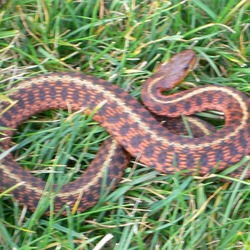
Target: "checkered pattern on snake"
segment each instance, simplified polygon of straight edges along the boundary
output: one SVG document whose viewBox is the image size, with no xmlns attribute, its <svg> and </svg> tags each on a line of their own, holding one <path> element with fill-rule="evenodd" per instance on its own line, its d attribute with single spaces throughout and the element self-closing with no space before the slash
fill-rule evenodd
<svg viewBox="0 0 250 250">
<path fill-rule="evenodd" d="M 82 211 L 94 205 L 98 200 L 103 183 L 103 177 L 107 174 L 106 188 L 113 182 L 117 183 L 120 179 L 124 169 L 129 161 L 129 156 L 135 157 L 141 162 L 163 173 L 170 174 L 180 170 L 185 174 L 204 175 L 215 171 L 221 171 L 239 161 L 250 152 L 250 102 L 247 96 L 232 88 L 216 86 L 205 86 L 195 88 L 167 96 L 162 92 L 174 86 L 184 78 L 194 63 L 195 55 L 191 50 L 186 50 L 172 58 L 167 64 L 163 64 L 158 67 L 157 72 L 150 77 L 143 86 L 142 97 L 145 107 L 124 90 L 106 81 L 90 76 L 74 73 L 55 73 L 33 77 L 20 83 L 17 87 L 10 91 L 9 98 L 17 102 L 9 108 L 9 103 L 5 101 L 1 102 L 0 110 L 2 114 L 0 118 L 0 126 L 13 129 L 11 130 L 2 130 L 0 146 L 3 150 L 8 150 L 12 136 L 18 125 L 34 114 L 48 109 L 67 109 L 70 105 L 71 109 L 77 111 L 82 109 L 86 113 L 96 110 L 93 119 L 97 121 L 109 132 L 112 137 L 109 142 L 105 142 L 96 158 L 83 175 L 75 181 L 64 185 L 59 191 L 55 191 L 54 210 L 58 211 L 67 203 L 73 211 Z M 41 196 L 46 193 L 44 190 L 46 183 L 32 175 L 18 165 L 11 155 L 8 155 L 0 161 L 0 188 L 7 189 L 19 183 L 20 185 L 12 191 L 15 198 L 22 203 L 27 205 L 31 210 L 35 210 Z M 225 124 L 223 128 L 211 134 L 208 128 L 196 119 L 190 118 L 191 123 L 202 129 L 208 135 L 195 138 L 183 137 L 174 133 L 173 124 L 167 130 L 153 117 L 152 113 L 162 116 L 175 117 L 183 114 L 188 115 L 209 109 L 223 111 L 225 118 Z"/>
</svg>

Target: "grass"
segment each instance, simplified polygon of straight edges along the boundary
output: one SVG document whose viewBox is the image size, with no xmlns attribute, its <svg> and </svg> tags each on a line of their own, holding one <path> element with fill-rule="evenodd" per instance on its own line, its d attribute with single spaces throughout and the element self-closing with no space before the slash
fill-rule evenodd
<svg viewBox="0 0 250 250">
<path fill-rule="evenodd" d="M 102 1 L 84 0 L 80 1 L 40 0 L 13 0 L 0 3 L 0 78 L 1 98 L 20 81 L 29 76 L 55 71 L 77 71 L 103 78 L 125 89 L 140 101 L 140 92 L 143 81 L 147 79 L 159 62 L 166 61 L 171 55 L 192 46 L 199 56 L 200 60 L 196 70 L 186 79 L 195 85 L 216 84 L 233 87 L 249 94 L 250 90 L 249 78 L 250 38 L 249 26 L 250 20 L 250 3 L 246 0 L 238 1 L 232 0 L 148 1 L 144 0 Z M 222 174 L 207 179 L 182 175 L 178 173 L 174 175 L 163 175 L 133 160 L 124 173 L 123 179 L 115 191 L 109 194 L 105 194 L 96 206 L 82 213 L 61 217 L 57 215 L 43 216 L 39 207 L 34 214 L 14 201 L 8 192 L 0 193 L 0 249 L 113 249 L 118 250 L 131 249 L 250 249 L 250 204 L 249 181 L 233 179 L 230 184 L 220 180 L 230 178 Z M 95 156 L 100 144 L 108 135 L 99 125 L 86 116 L 77 116 L 69 122 L 68 117 L 70 113 L 60 110 L 48 111 L 31 118 L 20 127 L 14 139 L 19 148 L 14 153 L 20 164 L 42 178 L 50 178 L 46 172 L 48 168 L 56 169 L 61 174 L 58 179 L 71 177 L 79 168 L 83 170 Z M 65 168 L 67 164 L 72 168 Z"/>
</svg>

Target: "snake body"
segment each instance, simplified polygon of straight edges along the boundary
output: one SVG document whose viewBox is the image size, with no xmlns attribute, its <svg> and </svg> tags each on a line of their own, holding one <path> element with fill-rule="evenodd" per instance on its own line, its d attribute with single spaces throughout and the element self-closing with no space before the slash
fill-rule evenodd
<svg viewBox="0 0 250 250">
<path fill-rule="evenodd" d="M 84 210 L 97 202 L 103 182 L 103 176 L 107 175 L 106 186 L 117 183 L 121 177 L 124 168 L 128 163 L 130 155 L 137 158 L 141 162 L 163 173 L 170 174 L 180 170 L 187 174 L 197 174 L 202 175 L 217 171 L 221 171 L 239 161 L 250 152 L 250 102 L 247 96 L 232 88 L 216 86 L 208 86 L 200 87 L 167 96 L 163 92 L 184 78 L 194 62 L 194 54 L 191 50 L 187 50 L 172 58 L 168 64 L 161 65 L 156 73 L 146 81 L 142 93 L 142 98 L 147 108 L 141 104 L 127 92 L 117 86 L 103 80 L 91 76 L 74 73 L 54 73 L 34 77 L 22 82 L 10 92 L 9 98 L 17 103 L 8 108 L 9 102 L 1 101 L 0 108 L 1 113 L 0 122 L 1 127 L 11 128 L 11 130 L 4 130 L 5 135 L 1 135 L 0 147 L 4 150 L 8 150 L 14 132 L 18 125 L 31 116 L 42 111 L 53 109 L 63 109 L 82 110 L 86 113 L 90 113 L 95 110 L 93 119 L 100 123 L 112 136 L 109 143 L 105 142 L 95 159 L 84 174 L 75 181 L 60 187 L 55 186 L 55 211 L 59 211 L 67 203 L 72 210 Z M 210 135 L 196 138 L 182 137 L 166 129 L 152 116 L 152 112 L 161 116 L 177 117 L 183 114 L 188 115 L 209 109 L 222 111 L 225 116 L 225 124 L 223 128 Z M 45 182 L 33 176 L 18 165 L 11 155 L 8 155 L 0 161 L 0 188 L 7 189 L 16 184 L 22 183 L 11 192 L 19 202 L 28 206 L 31 210 L 35 210 L 40 198 L 45 192 Z"/>
</svg>

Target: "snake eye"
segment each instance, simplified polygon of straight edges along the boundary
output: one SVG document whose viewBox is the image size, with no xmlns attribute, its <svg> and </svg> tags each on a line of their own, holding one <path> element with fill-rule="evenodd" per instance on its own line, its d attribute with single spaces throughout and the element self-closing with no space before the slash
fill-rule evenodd
<svg viewBox="0 0 250 250">
<path fill-rule="evenodd" d="M 190 66 L 188 63 L 187 65 L 185 65 L 183 69 L 186 70 L 187 70 L 191 67 Z"/>
</svg>

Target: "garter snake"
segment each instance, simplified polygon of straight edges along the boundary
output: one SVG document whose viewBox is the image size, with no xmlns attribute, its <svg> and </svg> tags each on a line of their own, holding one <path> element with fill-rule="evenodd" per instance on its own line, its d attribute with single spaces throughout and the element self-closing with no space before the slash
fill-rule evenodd
<svg viewBox="0 0 250 250">
<path fill-rule="evenodd" d="M 250 152 L 250 102 L 248 97 L 242 93 L 232 88 L 212 85 L 194 88 L 167 96 L 163 92 L 181 82 L 195 63 L 195 53 L 191 50 L 186 50 L 176 55 L 167 63 L 160 65 L 157 70 L 146 82 L 143 87 L 142 94 L 143 105 L 121 88 L 103 80 L 91 76 L 75 73 L 53 73 L 34 77 L 22 82 L 10 91 L 9 98 L 17 103 L 9 108 L 9 103 L 3 100 L 0 104 L 0 126 L 12 129 L 2 131 L 0 143 L 1 150 L 8 150 L 14 132 L 21 123 L 31 116 L 41 111 L 53 109 L 67 109 L 69 104 L 71 109 L 77 111 L 83 109 L 85 113 L 89 113 L 102 103 L 92 118 L 100 123 L 111 135 L 112 139 L 104 143 L 95 159 L 82 176 L 75 181 L 65 184 L 55 196 L 55 211 L 60 210 L 66 203 L 74 210 L 83 210 L 92 206 L 97 202 L 105 173 L 108 167 L 107 186 L 115 179 L 117 183 L 122 175 L 123 170 L 129 162 L 129 156 L 139 157 L 139 161 L 163 173 L 170 174 L 180 170 L 187 174 L 197 174 L 202 175 L 217 171 L 221 171 L 239 161 Z M 23 183 L 12 191 L 13 195 L 19 202 L 28 206 L 31 210 L 35 209 L 44 191 L 46 183 L 19 166 L 10 153 L 0 161 L 0 188 L 7 189 L 19 183 Z M 183 114 L 188 115 L 209 109 L 223 111 L 225 118 L 225 124 L 223 128 L 211 134 L 204 132 L 205 136 L 195 138 L 183 137 L 174 133 L 170 128 L 166 129 L 153 117 L 152 113 L 162 116 L 177 117 Z M 197 125 L 198 121 L 194 119 L 193 123 L 207 131 L 206 125 Z"/>
</svg>

